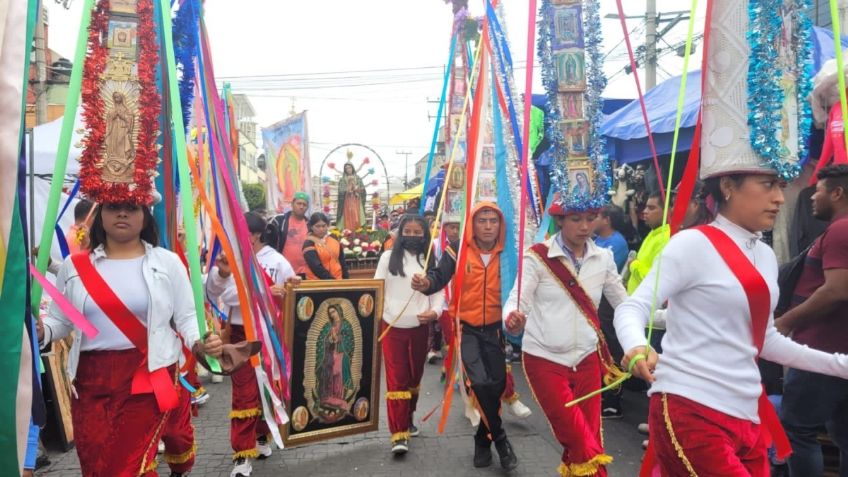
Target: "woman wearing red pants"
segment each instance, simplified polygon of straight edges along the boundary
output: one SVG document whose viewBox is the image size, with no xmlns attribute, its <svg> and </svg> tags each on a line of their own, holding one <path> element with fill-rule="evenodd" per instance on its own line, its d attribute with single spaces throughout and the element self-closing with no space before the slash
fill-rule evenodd
<svg viewBox="0 0 848 477">
<path fill-rule="evenodd" d="M 212 334 L 204 343 L 200 341 L 189 278 L 177 255 L 157 246 L 158 236 L 156 224 L 147 204 L 105 203 L 97 209 L 91 229 L 91 250 L 75 254 L 63 264 L 57 277 L 57 287 L 99 332 L 95 337 L 83 335 L 54 303 L 38 337 L 44 343 L 63 338 L 76 330 L 67 372 L 74 383 L 75 394 L 72 403 L 72 417 L 81 471 L 84 476 L 155 476 L 157 447 L 167 416 L 178 405 L 177 362 L 182 350 L 177 331 L 196 354 L 220 355 L 222 347 L 220 339 Z"/>
<path fill-rule="evenodd" d="M 427 248 L 430 242 L 430 234 L 425 220 L 421 216 L 406 215 L 401 220 L 398 236 L 392 250 L 381 255 L 374 278 L 385 280 L 385 303 L 383 313 L 384 326 L 392 325 L 382 342 L 387 384 L 386 401 L 393 454 L 405 454 L 409 449 L 409 438 L 419 433 L 412 420 L 417 403 L 419 388 L 428 349 L 429 323 L 437 319 L 444 305 L 444 293 L 440 291 L 430 296 L 411 290 L 411 280 L 414 275 L 424 273 Z"/>
<path fill-rule="evenodd" d="M 613 458 L 604 452 L 601 433 L 601 407 L 600 396 L 589 399 L 574 407 L 565 408 L 565 403 L 600 388 L 602 375 L 617 372 L 600 331 L 597 307 L 603 295 L 615 307 L 627 297 L 611 252 L 595 245 L 591 239 L 596 213 L 592 211 L 566 211 L 562 205 L 554 203 L 549 210 L 561 231 L 548 241 L 534 245 L 524 255 L 524 270 L 519 304 L 518 285 L 514 286 L 504 310 L 507 332 L 516 335 L 525 332 L 523 340 L 523 364 L 531 390 L 544 412 L 557 439 L 564 448 L 558 471 L 562 476 L 607 476 L 605 467 Z"/>
</svg>

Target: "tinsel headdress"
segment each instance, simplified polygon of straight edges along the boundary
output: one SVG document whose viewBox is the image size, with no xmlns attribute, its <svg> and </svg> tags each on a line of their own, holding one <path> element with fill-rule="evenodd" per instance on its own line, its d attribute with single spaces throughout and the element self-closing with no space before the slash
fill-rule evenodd
<svg viewBox="0 0 848 477">
<path fill-rule="evenodd" d="M 777 173 L 783 180 L 792 180 L 800 173 L 800 164 L 808 157 L 807 145 L 811 122 L 811 110 L 807 99 L 811 91 L 811 24 L 806 12 L 810 7 L 810 0 L 714 0 L 704 95 L 701 143 L 701 178 L 707 178 L 735 172 L 754 172 Z"/>
<path fill-rule="evenodd" d="M 552 183 L 559 196 L 559 206 L 566 211 L 581 211 L 599 209 L 608 202 L 611 182 L 610 171 L 604 138 L 600 133 L 602 114 L 601 94 L 607 83 L 603 71 L 602 42 L 598 0 L 543 0 L 539 25 L 538 54 L 541 60 L 543 80 L 547 93 L 549 114 L 546 125 L 556 159 L 552 165 Z"/>
</svg>

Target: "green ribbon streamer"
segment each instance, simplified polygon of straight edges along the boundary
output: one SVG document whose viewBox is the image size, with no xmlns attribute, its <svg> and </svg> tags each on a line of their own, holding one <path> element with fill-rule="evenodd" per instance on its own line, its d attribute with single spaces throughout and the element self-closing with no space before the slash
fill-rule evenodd
<svg viewBox="0 0 848 477">
<path fill-rule="evenodd" d="M 36 265 L 39 272 L 43 274 L 47 269 L 61 194 L 73 132 L 75 118 L 79 104 L 84 61 L 87 48 L 88 29 L 95 0 L 85 0 L 82 10 L 82 15 L 77 40 L 77 45 L 68 90 L 61 131 L 49 195 Z M 35 281 L 32 286 L 31 305 L 34 310 L 39 309 L 43 289 Z"/>
<path fill-rule="evenodd" d="M 187 152 L 181 100 L 177 86 L 178 82 L 172 34 L 171 10 L 169 0 L 160 0 L 160 9 L 162 33 L 165 49 L 168 89 L 172 115 L 170 122 L 170 126 L 173 132 L 173 138 L 180 184 L 180 200 L 182 205 L 183 221 L 188 246 L 186 251 L 189 265 L 193 295 L 195 303 L 198 326 L 201 338 L 205 337 L 207 331 L 206 327 L 203 290 L 199 251 L 197 247 L 192 244 L 198 244 L 197 233 L 197 222 L 194 213 L 192 192 Z M 220 371 L 220 366 L 217 360 L 207 356 L 207 360 L 215 372 Z M 187 343 L 188 347 L 193 344 Z"/>
<path fill-rule="evenodd" d="M 841 109 L 843 120 L 848 119 L 848 100 L 846 97 L 846 84 L 844 71 L 843 52 L 841 42 L 841 30 L 839 16 L 839 9 L 837 0 L 829 0 L 830 10 L 834 40 L 834 44 L 836 59 L 839 90 Z M 843 130 L 843 139 L 848 150 L 848 134 Z"/>
</svg>

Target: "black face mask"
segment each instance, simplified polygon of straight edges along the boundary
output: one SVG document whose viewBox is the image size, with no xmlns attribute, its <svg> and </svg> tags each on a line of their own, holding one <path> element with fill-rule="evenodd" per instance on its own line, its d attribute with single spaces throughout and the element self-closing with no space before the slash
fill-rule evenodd
<svg viewBox="0 0 848 477">
<path fill-rule="evenodd" d="M 403 236 L 402 241 L 402 247 L 406 250 L 413 252 L 419 252 L 423 250 L 425 246 L 424 237 L 414 236 Z"/>
</svg>

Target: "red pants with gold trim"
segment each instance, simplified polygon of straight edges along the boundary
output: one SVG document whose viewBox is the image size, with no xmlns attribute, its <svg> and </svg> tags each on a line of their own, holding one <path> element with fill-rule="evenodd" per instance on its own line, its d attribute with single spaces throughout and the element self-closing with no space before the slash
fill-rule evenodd
<svg viewBox="0 0 848 477">
<path fill-rule="evenodd" d="M 179 404 L 177 408 L 171 411 L 167 420 L 162 438 L 165 448 L 164 458 L 172 472 L 181 473 L 187 473 L 191 471 L 195 460 L 196 448 L 194 437 L 194 428 L 191 422 L 191 393 L 181 385 L 179 385 Z"/>
<path fill-rule="evenodd" d="M 256 446 L 257 437 L 266 435 L 270 432 L 268 426 L 262 418 L 262 410 L 260 392 L 255 369 L 248 363 L 231 374 L 232 386 L 232 402 L 230 436 L 234 459 L 241 457 L 255 458 L 259 455 Z M 237 343 L 246 339 L 243 325 L 231 325 L 231 343 Z"/>
<path fill-rule="evenodd" d="M 562 456 L 562 463 L 558 469 L 561 475 L 600 476 L 607 476 L 605 466 L 613 459 L 604 453 L 601 432 L 601 397 L 597 396 L 584 401 L 574 407 L 567 408 L 563 405 L 577 397 L 585 395 L 597 390 L 601 385 L 601 375 L 600 362 L 596 353 L 591 354 L 574 368 L 570 368 L 524 352 L 523 359 L 525 373 L 532 392 L 546 416 L 556 438 L 564 448 Z"/>
<path fill-rule="evenodd" d="M 767 446 L 764 432 L 760 432 L 760 426 L 750 421 L 733 417 L 690 400 L 673 394 L 653 394 L 650 400 L 650 415 L 649 419 L 650 437 L 663 477 L 689 477 L 693 472 L 701 477 L 723 477 L 728 476 L 751 477 L 768 477 L 770 473 Z"/>
<path fill-rule="evenodd" d="M 423 374 L 428 348 L 429 326 L 419 326 L 414 328 L 391 328 L 383 339 L 382 344 L 386 376 L 387 393 L 386 393 L 389 428 L 393 441 L 409 438 L 408 432 L 412 422 L 412 417 L 417 405 L 419 387 Z"/>
<path fill-rule="evenodd" d="M 80 354 L 79 363 L 74 383 L 77 396 L 72 398 L 72 419 L 76 447 L 82 476 L 89 477 L 155 476 L 157 446 L 168 414 L 160 411 L 154 393 L 131 395 L 131 384 L 134 373 L 144 361 L 144 355 L 134 348 L 129 350 L 84 352 Z"/>
</svg>

